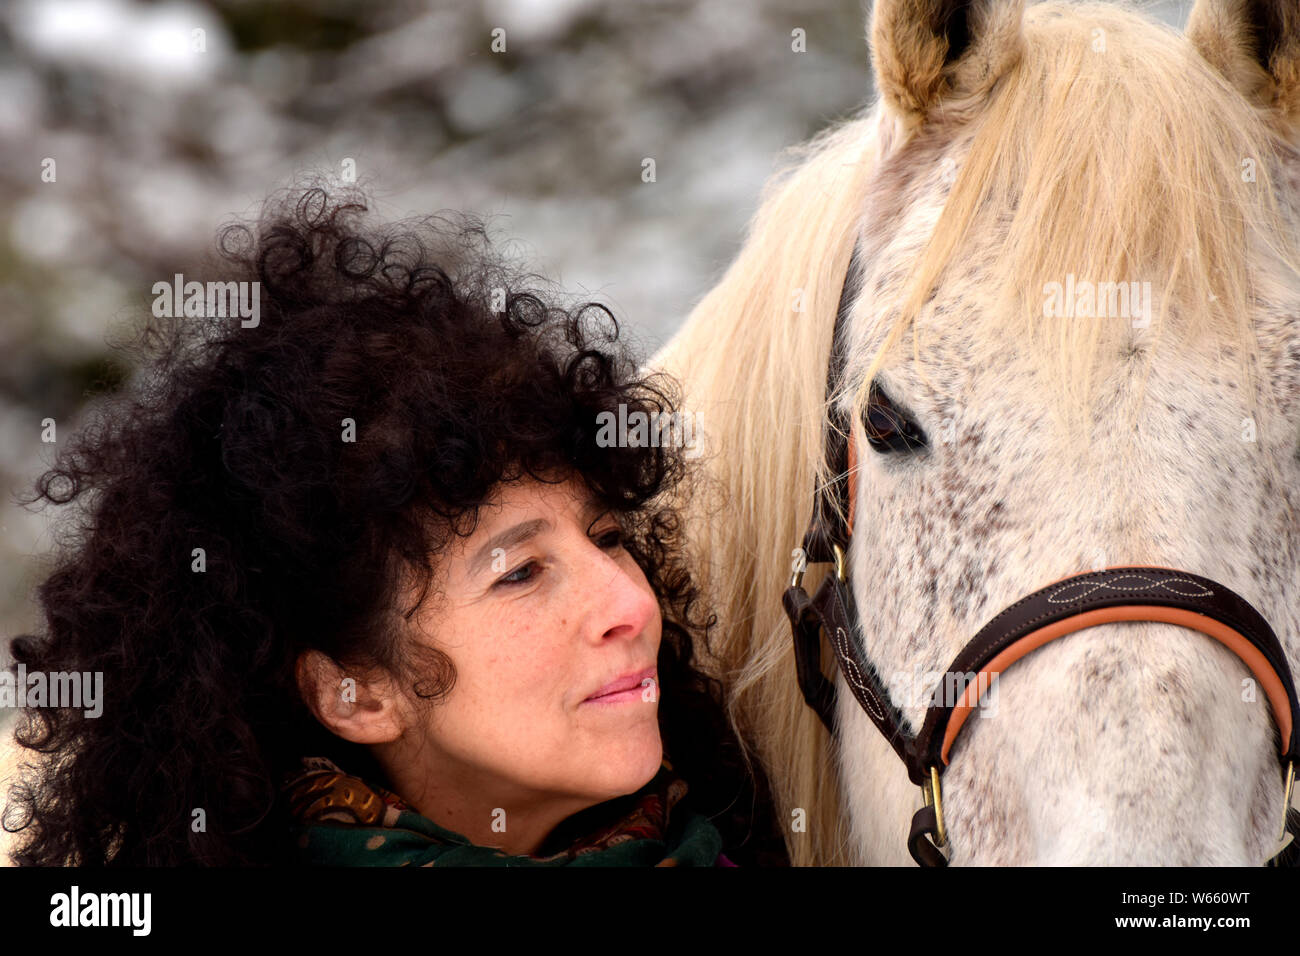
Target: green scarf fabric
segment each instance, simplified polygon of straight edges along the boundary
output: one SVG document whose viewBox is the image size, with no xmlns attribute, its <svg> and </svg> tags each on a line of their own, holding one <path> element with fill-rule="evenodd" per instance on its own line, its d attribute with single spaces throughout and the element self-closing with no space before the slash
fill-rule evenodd
<svg viewBox="0 0 1300 956">
<path fill-rule="evenodd" d="M 511 856 L 498 849 L 475 845 L 460 834 L 444 829 L 408 806 L 395 794 L 349 775 L 324 758 L 306 758 L 301 772 L 290 778 L 285 789 L 294 821 L 292 836 L 300 861 L 313 866 L 715 866 L 721 851 L 721 835 L 708 819 L 679 805 L 687 790 L 666 761 L 655 778 L 637 793 L 608 802 L 571 817 L 552 834 L 539 856 Z"/>
</svg>

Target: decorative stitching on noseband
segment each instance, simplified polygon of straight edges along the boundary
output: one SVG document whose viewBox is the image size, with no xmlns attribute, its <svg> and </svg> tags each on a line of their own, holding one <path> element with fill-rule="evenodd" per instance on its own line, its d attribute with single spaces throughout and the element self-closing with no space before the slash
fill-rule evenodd
<svg viewBox="0 0 1300 956">
<path fill-rule="evenodd" d="M 1213 597 L 1215 593 L 1197 582 L 1185 577 L 1171 577 L 1158 580 L 1152 577 L 1136 573 L 1131 573 L 1112 581 L 1076 581 L 1068 582 L 1046 596 L 1048 603 L 1059 604 L 1081 600 L 1098 590 L 1105 588 L 1121 591 L 1132 591 L 1146 588 L 1162 588 L 1180 597 L 1193 598 Z M 1168 585 L 1180 582 L 1199 588 L 1198 592 L 1185 591 Z M 1129 578 L 1137 579 L 1146 583 L 1140 585 L 1117 583 Z M 1062 593 L 1081 587 L 1088 589 L 1065 597 L 1059 597 Z"/>
<path fill-rule="evenodd" d="M 1257 629 L 1239 616 L 1225 608 L 1219 607 L 1213 616 L 1248 638 L 1259 648 L 1260 644 Z M 1016 628 L 1024 634 L 1030 633 L 1039 622 L 1055 617 L 1059 612 L 1050 610 L 1023 621 Z M 1029 595 L 1006 609 L 984 628 L 980 633 L 991 632 L 994 625 L 1009 615 L 1021 605 L 1033 599 L 1035 595 Z M 968 655 L 972 648 L 983 647 L 987 644 L 987 637 L 984 642 L 979 644 L 974 640 L 962 651 L 963 655 Z M 1274 670 L 1278 670 L 1278 662 L 1267 653 L 1263 654 Z M 1057 603 L 1079 603 L 1077 600 L 1073 602 L 1062 601 Z M 1285 665 L 1285 659 L 1281 663 Z"/>
<path fill-rule="evenodd" d="M 1006 608 L 982 628 L 980 632 L 963 650 L 950 669 L 961 670 L 968 667 L 972 656 L 977 657 L 987 649 L 992 635 L 1003 634 L 1004 621 L 1015 614 L 1021 606 L 1033 600 L 1040 594 L 1041 590 L 1022 598 Z M 1214 609 L 1213 616 L 1248 638 L 1257 646 L 1261 646 L 1258 630 L 1254 624 L 1226 606 L 1221 605 Z M 1060 611 L 1053 609 L 1017 622 L 1015 629 L 1023 635 L 1032 631 L 1040 622 L 1059 615 Z M 1058 595 L 1066 588 L 1087 583 L 1076 578 L 1060 583 L 1054 594 Z M 1286 661 L 1277 661 L 1266 651 L 1264 655 L 1276 672 Z M 1061 599 L 1054 602 L 1058 604 L 1077 604 L 1082 609 L 1086 602 L 1077 598 L 1072 601 Z M 1234 602 L 1241 601 L 1233 593 L 1225 590 L 1223 597 Z M 1136 572 L 1131 572 L 1133 577 L 1146 577 Z M 1199 581 L 1191 581 L 1199 587 L 1206 587 Z M 1166 580 L 1186 580 L 1186 578 L 1170 578 Z"/>
</svg>

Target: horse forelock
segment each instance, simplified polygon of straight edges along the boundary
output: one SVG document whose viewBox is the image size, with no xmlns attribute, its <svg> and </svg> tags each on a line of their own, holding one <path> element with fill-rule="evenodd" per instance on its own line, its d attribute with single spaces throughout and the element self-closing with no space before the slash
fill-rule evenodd
<svg viewBox="0 0 1300 956">
<path fill-rule="evenodd" d="M 1024 51 L 976 112 L 966 108 L 949 118 L 940 110 L 929 124 L 883 156 L 868 187 L 862 239 L 872 328 L 861 336 L 855 357 L 870 356 L 855 376 L 858 413 L 873 372 L 931 299 L 968 281 L 952 267 L 976 257 L 982 261 L 977 280 L 986 303 L 963 314 L 972 340 L 1013 343 L 1018 352 L 1052 373 L 1057 420 L 1077 434 L 1107 366 L 1126 360 L 1131 330 L 1107 315 L 1073 316 L 1067 323 L 1045 316 L 1045 287 L 1069 281 L 1151 284 L 1151 335 L 1196 341 L 1214 340 L 1233 349 L 1248 393 L 1254 353 L 1250 259 L 1274 255 L 1289 278 L 1300 269 L 1292 210 L 1280 199 L 1275 179 L 1296 164 L 1293 148 L 1278 139 L 1254 108 L 1173 31 L 1119 6 L 1049 2 L 1028 8 Z"/>
</svg>

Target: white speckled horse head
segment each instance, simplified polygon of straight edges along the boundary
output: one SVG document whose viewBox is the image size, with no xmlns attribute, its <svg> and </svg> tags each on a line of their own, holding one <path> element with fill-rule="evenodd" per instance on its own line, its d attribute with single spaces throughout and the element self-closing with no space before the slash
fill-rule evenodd
<svg viewBox="0 0 1300 956">
<path fill-rule="evenodd" d="M 989 618 L 1018 598 L 1065 576 L 1112 565 L 1177 567 L 1221 582 L 1253 604 L 1276 631 L 1293 672 L 1300 671 L 1300 163 L 1300 11 L 1291 0 L 1198 0 L 1183 35 L 1118 5 L 1008 0 L 877 0 L 869 25 L 878 99 L 864 114 L 817 137 L 770 187 L 740 256 L 655 363 L 678 374 L 705 430 L 705 465 L 723 496 L 690 500 L 694 555 L 720 618 L 717 666 L 729 683 L 736 720 L 770 775 L 795 862 L 907 864 L 906 826 L 921 798 L 896 756 L 847 691 L 838 694 L 840 736 L 833 742 L 800 696 L 781 598 L 817 483 L 832 478 L 823 457 L 826 367 L 837 303 L 854 248 L 844 386 L 833 398 L 853 425 L 856 503 L 848 565 L 862 624 L 857 639 L 915 730 L 939 674 Z M 988 718 L 967 721 L 943 781 L 952 864 L 1261 864 L 1275 852 L 1283 807 L 1273 717 L 1242 661 L 1213 639 L 1171 624 L 1126 621 L 1087 629 L 1043 647 L 1002 673 Z"/>
</svg>

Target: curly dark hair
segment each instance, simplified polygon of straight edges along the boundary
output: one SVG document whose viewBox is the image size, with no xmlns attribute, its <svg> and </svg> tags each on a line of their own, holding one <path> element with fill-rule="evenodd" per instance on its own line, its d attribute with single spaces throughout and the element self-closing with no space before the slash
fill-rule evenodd
<svg viewBox="0 0 1300 956">
<path fill-rule="evenodd" d="M 398 577 L 413 574 L 427 595 L 436 557 L 456 535 L 472 534 L 479 508 L 502 481 L 579 477 L 625 526 L 628 550 L 644 571 L 664 610 L 660 719 L 665 748 L 700 810 L 716 818 L 731 856 L 763 841 L 747 839 L 767 788 L 749 769 L 724 715 L 719 686 L 693 665 L 693 649 L 713 624 L 679 555 L 680 522 L 666 495 L 689 477 L 679 446 L 597 447 L 597 414 L 620 406 L 655 414 L 672 410 L 676 385 L 662 374 L 643 374 L 618 339 L 618 323 L 600 304 L 559 307 L 540 279 L 508 270 L 478 219 L 451 213 L 387 227 L 366 226 L 364 194 L 297 186 L 270 199 L 258 223 L 223 227 L 211 278 L 260 283 L 260 321 L 250 328 L 237 317 L 152 317 L 132 348 L 145 359 L 136 385 L 96 405 L 88 422 L 39 480 L 29 504 L 76 505 L 53 571 L 38 589 L 45 630 L 11 640 L 14 663 L 45 672 L 104 672 L 112 701 L 96 719 L 70 708 L 27 709 L 17 740 L 40 757 L 11 793 L 5 829 L 23 834 L 13 858 L 22 865 L 217 865 L 289 863 L 287 812 L 279 785 L 302 756 L 325 755 L 359 776 L 384 780 L 368 749 L 332 735 L 301 700 L 293 666 L 300 652 L 315 648 L 348 667 L 388 669 L 432 705 L 455 680 L 450 660 L 432 648 L 414 647 L 389 625 Z M 195 807 L 207 808 L 206 832 L 190 827 Z M 355 423 L 355 441 L 339 440 L 347 419 Z M 205 573 L 191 569 L 197 548 L 204 549 Z"/>
</svg>

